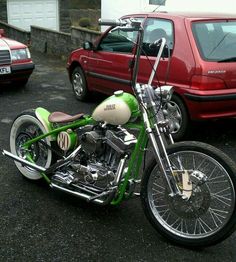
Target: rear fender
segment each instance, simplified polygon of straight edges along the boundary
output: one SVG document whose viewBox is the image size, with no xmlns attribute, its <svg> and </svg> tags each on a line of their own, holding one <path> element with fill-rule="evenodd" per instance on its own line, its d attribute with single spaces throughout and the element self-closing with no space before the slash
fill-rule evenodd
<svg viewBox="0 0 236 262">
<path fill-rule="evenodd" d="M 45 129 L 46 133 L 48 133 L 52 131 L 53 131 L 53 127 L 51 123 L 49 122 L 48 118 L 50 114 L 50 112 L 43 108 L 39 107 L 37 108 L 36 108 L 35 112 L 36 116 L 38 119 L 42 124 Z M 52 135 L 48 137 L 50 141 L 54 141 L 56 140 L 56 136 L 54 135 Z"/>
</svg>

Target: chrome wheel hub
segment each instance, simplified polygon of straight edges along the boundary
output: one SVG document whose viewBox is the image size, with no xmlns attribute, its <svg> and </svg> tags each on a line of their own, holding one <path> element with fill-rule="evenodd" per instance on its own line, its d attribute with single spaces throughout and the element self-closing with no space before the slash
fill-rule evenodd
<svg viewBox="0 0 236 262">
<path fill-rule="evenodd" d="M 81 96 L 81 95 L 83 91 L 83 80 L 80 74 L 78 72 L 74 75 L 73 82 L 73 87 L 75 92 L 77 96 Z"/>
<path fill-rule="evenodd" d="M 36 163 L 40 165 L 45 165 L 47 158 L 47 154 L 48 154 L 46 146 L 40 143 L 36 143 L 32 144 L 29 148 L 25 148 L 24 145 L 25 143 L 34 137 L 42 133 L 41 132 L 37 127 L 33 125 L 29 125 L 25 124 L 27 125 L 21 127 L 20 131 L 16 138 L 16 149 L 17 155 L 25 159 L 30 156 L 31 159 Z M 29 167 L 26 168 L 30 169 Z"/>
<path fill-rule="evenodd" d="M 169 125 L 171 133 L 177 133 L 179 130 L 182 124 L 182 117 L 180 109 L 176 103 L 172 101 L 171 101 L 167 103 L 163 111 L 164 114 L 167 120 L 168 118 L 169 122 Z"/>
</svg>

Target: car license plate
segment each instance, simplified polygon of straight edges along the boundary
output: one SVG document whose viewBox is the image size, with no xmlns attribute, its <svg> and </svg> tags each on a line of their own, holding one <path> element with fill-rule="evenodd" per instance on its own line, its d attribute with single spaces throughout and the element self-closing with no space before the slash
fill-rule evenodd
<svg viewBox="0 0 236 262">
<path fill-rule="evenodd" d="M 11 69 L 10 66 L 6 66 L 4 67 L 0 67 L 0 75 L 6 74 L 10 74 L 11 73 Z"/>
</svg>

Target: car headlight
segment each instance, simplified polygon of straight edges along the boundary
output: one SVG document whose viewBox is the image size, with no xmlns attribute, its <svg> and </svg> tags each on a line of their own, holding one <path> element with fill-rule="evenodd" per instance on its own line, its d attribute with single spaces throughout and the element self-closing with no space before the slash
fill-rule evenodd
<svg viewBox="0 0 236 262">
<path fill-rule="evenodd" d="M 11 50 L 12 61 L 21 60 L 30 59 L 31 57 L 30 52 L 28 48 L 23 48 L 25 49 L 19 49 Z"/>
</svg>

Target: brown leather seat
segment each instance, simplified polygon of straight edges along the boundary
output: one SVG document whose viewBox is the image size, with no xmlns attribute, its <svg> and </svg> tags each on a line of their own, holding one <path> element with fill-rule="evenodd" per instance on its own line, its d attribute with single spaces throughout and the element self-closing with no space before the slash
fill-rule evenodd
<svg viewBox="0 0 236 262">
<path fill-rule="evenodd" d="M 54 123 L 65 123 L 72 122 L 79 119 L 83 117 L 84 115 L 83 113 L 74 115 L 73 116 L 62 112 L 54 112 L 50 114 L 48 118 L 49 122 Z"/>
</svg>

